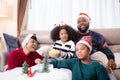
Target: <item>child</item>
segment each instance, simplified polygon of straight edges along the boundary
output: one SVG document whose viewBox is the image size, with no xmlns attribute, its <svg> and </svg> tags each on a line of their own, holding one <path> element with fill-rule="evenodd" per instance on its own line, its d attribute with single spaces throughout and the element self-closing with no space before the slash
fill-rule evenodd
<svg viewBox="0 0 120 80">
<path fill-rule="evenodd" d="M 109 80 L 109 78 L 107 74 L 106 70 L 99 62 L 91 60 L 90 58 L 90 54 L 92 50 L 92 44 L 91 37 L 83 37 L 78 43 L 77 41 L 76 48 L 76 54 L 77 58 L 75 58 L 64 60 L 56 60 L 49 62 L 54 65 L 55 68 L 66 68 L 71 70 L 72 72 L 72 80 Z"/>
<path fill-rule="evenodd" d="M 26 36 L 22 43 L 22 48 L 20 48 L 16 50 L 14 50 L 9 53 L 8 60 L 8 66 L 6 70 L 8 70 L 18 67 L 22 67 L 22 65 L 24 62 L 25 60 L 29 66 L 30 67 L 36 64 L 41 63 L 41 62 L 43 59 L 44 58 L 35 51 L 35 50 L 37 46 L 37 39 L 35 35 L 36 34 L 30 34 Z"/>
<path fill-rule="evenodd" d="M 75 45 L 73 41 L 74 39 L 75 41 L 75 32 L 76 32 L 71 26 L 64 24 L 63 25 L 59 25 L 54 28 L 53 29 L 51 32 L 51 39 L 55 42 L 52 50 L 49 51 L 50 58 L 51 57 L 58 59 L 68 59 L 73 57 L 75 52 Z"/>
</svg>

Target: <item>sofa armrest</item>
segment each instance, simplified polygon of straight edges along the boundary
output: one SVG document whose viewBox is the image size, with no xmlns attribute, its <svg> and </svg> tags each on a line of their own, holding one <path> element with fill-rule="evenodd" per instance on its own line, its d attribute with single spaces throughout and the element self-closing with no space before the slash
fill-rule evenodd
<svg viewBox="0 0 120 80">
<path fill-rule="evenodd" d="M 4 71 L 4 66 L 6 65 L 6 61 L 7 57 L 5 56 L 7 56 L 7 52 L 6 51 L 2 51 L 1 53 L 0 51 L 0 71 Z"/>
<path fill-rule="evenodd" d="M 0 71 L 3 71 L 4 64 L 5 62 L 5 58 L 3 53 L 1 51 L 0 53 Z"/>
</svg>

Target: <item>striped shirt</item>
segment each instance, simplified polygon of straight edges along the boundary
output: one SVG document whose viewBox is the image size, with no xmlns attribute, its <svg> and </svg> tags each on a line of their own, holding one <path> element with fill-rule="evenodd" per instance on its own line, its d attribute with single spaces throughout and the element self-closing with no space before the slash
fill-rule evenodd
<svg viewBox="0 0 120 80">
<path fill-rule="evenodd" d="M 60 40 L 57 40 L 54 45 L 53 48 L 54 49 L 56 49 L 61 51 L 61 56 L 57 59 L 65 59 L 72 58 L 74 56 L 75 52 L 75 45 L 73 41 L 71 40 L 70 40 L 67 42 L 63 44 L 64 43 Z"/>
</svg>

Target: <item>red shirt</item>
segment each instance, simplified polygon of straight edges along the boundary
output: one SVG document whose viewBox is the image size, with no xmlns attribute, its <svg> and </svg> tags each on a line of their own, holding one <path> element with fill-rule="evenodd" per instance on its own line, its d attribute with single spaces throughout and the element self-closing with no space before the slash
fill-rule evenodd
<svg viewBox="0 0 120 80">
<path fill-rule="evenodd" d="M 14 50 L 13 51 L 9 53 L 8 60 L 8 66 L 6 70 L 8 70 L 12 69 L 16 67 L 22 67 L 22 65 L 24 62 L 25 60 L 29 66 L 30 67 L 34 65 L 35 65 L 35 59 L 38 58 L 42 60 L 43 60 L 43 57 L 40 55 L 35 51 L 36 52 L 31 52 L 31 53 L 27 55 L 24 53 L 22 48 L 18 48 L 20 49 Z"/>
</svg>

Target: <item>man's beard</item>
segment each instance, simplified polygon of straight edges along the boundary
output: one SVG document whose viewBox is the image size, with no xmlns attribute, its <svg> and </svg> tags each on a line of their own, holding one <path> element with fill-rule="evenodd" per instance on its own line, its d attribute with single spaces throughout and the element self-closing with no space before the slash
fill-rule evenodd
<svg viewBox="0 0 120 80">
<path fill-rule="evenodd" d="M 77 27 L 80 32 L 82 33 L 86 33 L 89 28 L 89 24 L 88 27 L 87 25 L 83 31 L 82 29 Z"/>
</svg>

